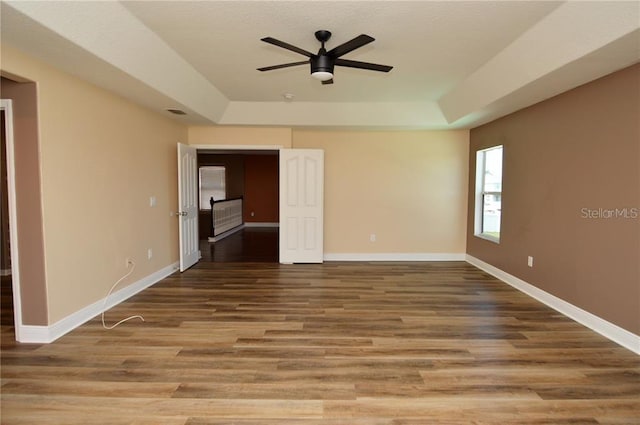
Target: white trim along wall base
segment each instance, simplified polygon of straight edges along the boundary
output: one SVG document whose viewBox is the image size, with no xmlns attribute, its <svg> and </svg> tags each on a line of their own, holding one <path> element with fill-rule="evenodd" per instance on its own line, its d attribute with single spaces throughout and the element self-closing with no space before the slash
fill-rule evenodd
<svg viewBox="0 0 640 425">
<path fill-rule="evenodd" d="M 324 255 L 324 261 L 465 261 L 488 273 L 566 316 L 591 329 L 616 343 L 640 355 L 640 336 L 635 334 L 575 306 L 524 281 L 485 262 L 470 255 L 454 253 L 384 253 L 374 254 L 352 253 L 328 253 Z M 179 269 L 179 264 L 176 262 L 110 295 L 106 301 L 102 299 L 78 311 L 50 326 L 21 326 L 19 334 L 21 343 L 50 343 L 107 310 L 167 277 Z"/>
<path fill-rule="evenodd" d="M 145 277 L 132 284 L 125 287 L 113 293 L 106 299 L 106 304 L 104 298 L 66 317 L 52 325 L 46 326 L 34 326 L 22 325 L 19 333 L 20 337 L 19 342 L 24 343 L 50 343 L 85 323 L 98 315 L 167 277 L 179 269 L 179 263 L 176 262 Z"/>
<path fill-rule="evenodd" d="M 267 227 L 272 228 L 279 227 L 279 222 L 246 222 L 244 223 L 245 227 Z"/>
<path fill-rule="evenodd" d="M 640 355 L 640 336 L 626 330 L 586 311 L 530 284 L 483 261 L 467 254 L 466 261 L 484 271 L 503 281 L 513 287 L 539 301 L 564 315 L 602 335 L 614 342 Z"/>
<path fill-rule="evenodd" d="M 466 261 L 466 255 L 458 253 L 325 253 L 324 258 L 325 261 Z"/>
</svg>

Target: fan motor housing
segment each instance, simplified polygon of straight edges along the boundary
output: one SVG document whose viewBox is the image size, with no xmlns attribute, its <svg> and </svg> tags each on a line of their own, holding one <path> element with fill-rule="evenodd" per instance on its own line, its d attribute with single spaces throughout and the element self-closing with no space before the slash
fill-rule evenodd
<svg viewBox="0 0 640 425">
<path fill-rule="evenodd" d="M 334 62 L 330 56 L 324 55 L 319 55 L 314 58 L 310 61 L 311 67 L 311 73 L 320 72 L 328 72 L 332 74 L 334 70 Z"/>
</svg>

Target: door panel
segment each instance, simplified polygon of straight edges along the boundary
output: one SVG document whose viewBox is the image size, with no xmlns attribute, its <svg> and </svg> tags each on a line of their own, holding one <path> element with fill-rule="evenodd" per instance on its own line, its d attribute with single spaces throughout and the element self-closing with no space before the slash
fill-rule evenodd
<svg viewBox="0 0 640 425">
<path fill-rule="evenodd" d="M 323 166 L 324 152 L 320 150 L 292 149 L 282 149 L 280 155 L 280 263 L 321 263 L 323 259 Z"/>
<path fill-rule="evenodd" d="M 315 249 L 316 245 L 317 236 L 316 232 L 317 226 L 317 220 L 312 217 L 304 217 L 304 235 L 303 239 L 305 244 L 304 247 L 305 250 L 311 250 Z"/>
<path fill-rule="evenodd" d="M 184 271 L 196 263 L 200 258 L 198 235 L 198 200 L 197 167 L 197 153 L 196 148 L 182 144 L 178 144 L 178 162 L 179 214 L 180 266 L 180 271 Z"/>
</svg>

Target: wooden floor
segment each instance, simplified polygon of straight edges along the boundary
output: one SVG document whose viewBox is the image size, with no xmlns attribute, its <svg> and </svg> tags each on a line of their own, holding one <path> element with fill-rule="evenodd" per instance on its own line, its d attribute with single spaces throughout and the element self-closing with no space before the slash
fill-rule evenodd
<svg viewBox="0 0 640 425">
<path fill-rule="evenodd" d="M 279 227 L 246 227 L 215 243 L 211 243 L 205 240 L 200 241 L 200 249 L 202 256 L 202 261 L 227 262 L 268 262 L 277 263 L 279 260 Z"/>
<path fill-rule="evenodd" d="M 11 326 L 2 324 L 2 424 L 271 425 L 297 425 L 562 424 L 640 424 L 640 358 L 465 263 L 326 263 L 322 265 L 283 265 L 268 263 L 200 263 L 185 273 L 173 275 L 110 311 L 106 320 L 111 323 L 129 314 L 143 314 L 147 321 L 130 321 L 113 330 L 104 330 L 97 318 L 49 345 L 21 345 L 13 342 Z"/>
</svg>

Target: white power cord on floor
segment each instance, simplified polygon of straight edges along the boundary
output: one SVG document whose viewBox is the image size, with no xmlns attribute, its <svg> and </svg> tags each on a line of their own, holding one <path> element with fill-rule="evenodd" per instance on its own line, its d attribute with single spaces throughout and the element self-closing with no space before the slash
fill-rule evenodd
<svg viewBox="0 0 640 425">
<path fill-rule="evenodd" d="M 128 262 L 131 266 L 130 270 L 123 276 L 112 286 L 104 300 L 103 309 L 101 317 L 102 321 L 102 326 L 106 329 L 112 329 L 125 322 L 132 319 L 138 318 L 145 322 L 144 318 L 140 315 L 136 315 L 128 317 L 118 322 L 111 326 L 107 326 L 105 323 L 105 315 L 106 305 L 109 298 L 112 293 L 117 286 L 121 282 L 132 274 L 135 268 L 135 262 L 129 259 Z"/>
</svg>

